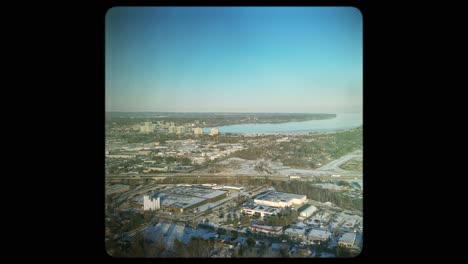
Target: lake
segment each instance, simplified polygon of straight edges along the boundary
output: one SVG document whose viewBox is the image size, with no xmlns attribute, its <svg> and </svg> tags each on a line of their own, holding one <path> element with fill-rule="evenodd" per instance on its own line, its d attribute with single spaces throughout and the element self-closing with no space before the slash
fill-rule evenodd
<svg viewBox="0 0 468 264">
<path fill-rule="evenodd" d="M 266 124 L 240 124 L 216 127 L 220 133 L 256 134 L 305 134 L 311 132 L 322 132 L 349 129 L 361 126 L 363 123 L 362 113 L 338 113 L 336 118 L 321 120 L 314 120 L 299 122 L 292 122 L 276 124 L 264 123 Z M 210 128 L 204 128 L 202 133 L 210 133 Z"/>
</svg>

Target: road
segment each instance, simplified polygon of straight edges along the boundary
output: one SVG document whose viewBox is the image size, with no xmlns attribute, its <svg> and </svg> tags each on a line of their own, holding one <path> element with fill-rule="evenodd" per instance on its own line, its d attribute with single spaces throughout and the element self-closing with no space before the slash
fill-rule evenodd
<svg viewBox="0 0 468 264">
<path fill-rule="evenodd" d="M 224 173 L 212 174 L 190 174 L 170 173 L 166 173 L 163 175 L 147 175 L 149 174 L 140 175 L 139 179 L 156 178 L 166 178 L 170 177 L 177 178 L 189 178 L 208 177 L 215 178 L 238 177 L 266 178 L 271 178 L 281 180 L 288 180 L 290 179 L 289 175 L 281 174 L 270 174 L 266 175 L 252 174 L 241 174 L 243 175 L 235 174 Z M 303 178 L 313 177 L 322 178 L 330 178 L 331 175 L 335 174 L 334 172 L 326 171 L 302 170 L 309 175 L 300 176 Z M 130 177 L 127 175 L 107 175 L 105 179 L 137 179 L 134 177 Z M 339 179 L 352 179 L 361 176 L 353 172 L 353 175 L 342 175 Z"/>
<path fill-rule="evenodd" d="M 347 172 L 347 170 L 342 170 L 344 169 L 339 168 L 339 166 L 353 158 L 360 157 L 362 158 L 362 150 L 357 150 L 342 157 L 333 161 L 332 161 L 321 167 L 316 169 L 316 170 L 321 171 L 334 171 Z"/>
<path fill-rule="evenodd" d="M 328 163 L 321 167 L 314 170 L 285 168 L 277 169 L 277 173 L 273 174 L 263 174 L 253 173 L 249 174 L 233 173 L 203 173 L 199 172 L 183 173 L 154 173 L 135 175 L 130 175 L 114 174 L 106 175 L 106 179 L 110 180 L 115 179 L 136 179 L 161 178 L 172 177 L 170 178 L 179 177 L 183 178 L 206 177 L 220 178 L 231 177 L 265 177 L 283 180 L 289 179 L 289 174 L 302 174 L 302 177 L 329 177 L 335 174 L 339 174 L 341 179 L 347 179 L 362 178 L 362 172 L 344 170 L 338 167 L 353 158 L 362 157 L 362 150 L 357 150 L 342 157 Z"/>
</svg>

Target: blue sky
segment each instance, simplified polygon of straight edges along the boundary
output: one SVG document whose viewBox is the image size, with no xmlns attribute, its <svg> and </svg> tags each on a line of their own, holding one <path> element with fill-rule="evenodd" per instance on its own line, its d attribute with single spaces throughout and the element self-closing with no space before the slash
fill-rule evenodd
<svg viewBox="0 0 468 264">
<path fill-rule="evenodd" d="M 116 7 L 109 10 L 106 16 L 106 111 L 231 112 L 362 112 L 362 17 L 360 11 L 351 7 Z"/>
</svg>

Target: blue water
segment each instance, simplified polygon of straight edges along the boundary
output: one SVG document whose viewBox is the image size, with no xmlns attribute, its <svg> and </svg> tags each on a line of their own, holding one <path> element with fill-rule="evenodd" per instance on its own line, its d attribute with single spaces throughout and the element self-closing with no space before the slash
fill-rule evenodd
<svg viewBox="0 0 468 264">
<path fill-rule="evenodd" d="M 343 113 L 337 114 L 336 118 L 321 120 L 314 120 L 299 122 L 292 122 L 277 124 L 241 124 L 216 127 L 220 133 L 256 134 L 305 134 L 311 132 L 318 132 L 333 131 L 353 128 L 361 126 L 363 123 L 362 113 Z M 202 133 L 210 133 L 211 128 L 204 128 Z"/>
</svg>

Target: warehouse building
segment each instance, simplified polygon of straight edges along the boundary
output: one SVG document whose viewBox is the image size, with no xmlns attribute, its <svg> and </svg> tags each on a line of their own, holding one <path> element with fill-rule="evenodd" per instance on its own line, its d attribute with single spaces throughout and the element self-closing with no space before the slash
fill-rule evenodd
<svg viewBox="0 0 468 264">
<path fill-rule="evenodd" d="M 299 211 L 299 216 L 307 218 L 313 215 L 313 213 L 317 211 L 317 207 L 316 207 L 312 205 L 305 205 L 305 208 L 302 208 L 302 211 L 301 208 L 297 211 Z"/>
<path fill-rule="evenodd" d="M 260 217 L 276 215 L 281 209 L 277 207 L 270 207 L 270 206 L 254 204 L 255 205 L 247 205 L 242 207 L 242 212 L 247 214 L 251 216 L 255 215 L 259 215 Z"/>
<path fill-rule="evenodd" d="M 265 205 L 273 207 L 283 207 L 303 204 L 306 200 L 306 196 L 304 195 L 295 194 L 272 191 L 264 194 L 258 197 L 253 201 L 258 204 Z"/>
<path fill-rule="evenodd" d="M 215 202 L 222 199 L 226 198 L 228 193 L 226 191 L 209 189 L 210 188 L 205 188 L 189 186 L 178 186 L 178 187 L 161 192 L 153 194 L 152 198 L 160 197 L 160 208 L 166 210 L 176 213 L 181 213 L 188 210 L 202 205 L 208 203 Z"/>
</svg>

